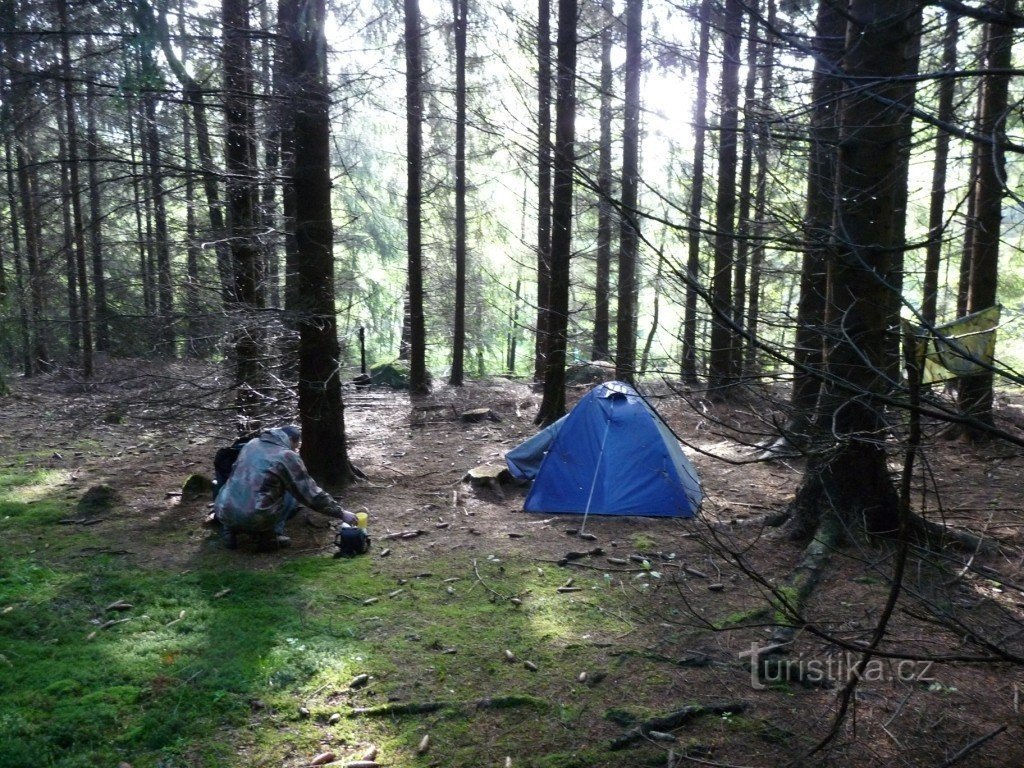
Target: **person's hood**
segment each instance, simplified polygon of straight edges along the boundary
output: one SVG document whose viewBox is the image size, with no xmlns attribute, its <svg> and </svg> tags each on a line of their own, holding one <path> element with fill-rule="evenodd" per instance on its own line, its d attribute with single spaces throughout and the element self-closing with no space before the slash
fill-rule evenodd
<svg viewBox="0 0 1024 768">
<path fill-rule="evenodd" d="M 277 445 L 292 450 L 292 443 L 287 433 L 282 428 L 274 428 L 262 432 L 259 439 L 262 441 Z"/>
</svg>

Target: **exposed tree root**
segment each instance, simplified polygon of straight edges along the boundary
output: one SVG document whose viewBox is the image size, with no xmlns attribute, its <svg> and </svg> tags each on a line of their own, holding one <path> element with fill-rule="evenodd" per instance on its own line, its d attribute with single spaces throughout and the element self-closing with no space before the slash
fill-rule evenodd
<svg viewBox="0 0 1024 768">
<path fill-rule="evenodd" d="M 950 528 L 931 521 L 926 520 L 917 515 L 911 515 L 910 522 L 912 535 L 919 539 L 919 543 L 927 548 L 940 552 L 949 546 L 975 553 L 993 554 L 997 552 L 999 548 L 997 543 L 992 540 L 962 530 Z"/>
<path fill-rule="evenodd" d="M 836 515 L 830 513 L 823 516 L 816 531 L 805 549 L 800 561 L 781 586 L 777 589 L 775 598 L 777 610 L 786 619 L 802 615 L 804 606 L 820 579 L 831 553 L 838 545 L 842 537 L 843 529 Z M 792 641 L 798 627 L 788 621 L 774 629 L 771 638 L 771 645 L 784 647 Z"/>
<path fill-rule="evenodd" d="M 651 732 L 668 732 L 684 725 L 692 720 L 705 715 L 717 715 L 737 713 L 745 710 L 747 704 L 737 701 L 699 705 L 691 705 L 667 714 L 647 719 L 633 727 L 611 742 L 610 749 L 615 750 L 622 749 L 645 738 Z"/>
</svg>

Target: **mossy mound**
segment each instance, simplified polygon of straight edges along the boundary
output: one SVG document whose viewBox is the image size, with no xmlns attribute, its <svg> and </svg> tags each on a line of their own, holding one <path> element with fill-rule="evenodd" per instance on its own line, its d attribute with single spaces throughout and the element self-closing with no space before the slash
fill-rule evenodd
<svg viewBox="0 0 1024 768">
<path fill-rule="evenodd" d="M 78 514 L 86 517 L 99 515 L 110 511 L 116 504 L 119 498 L 116 490 L 109 485 L 101 484 L 90 488 L 86 491 L 76 505 Z"/>
<path fill-rule="evenodd" d="M 391 363 L 385 363 L 376 365 L 371 368 L 371 376 L 373 385 L 378 386 L 384 386 L 396 389 L 408 389 L 409 385 L 410 368 L 403 362 L 396 361 Z"/>
<path fill-rule="evenodd" d="M 213 486 L 213 482 L 208 476 L 196 473 L 189 476 L 184 483 L 182 487 L 182 494 L 181 498 L 182 502 L 189 502 L 201 499 L 208 499 L 212 496 Z"/>
</svg>

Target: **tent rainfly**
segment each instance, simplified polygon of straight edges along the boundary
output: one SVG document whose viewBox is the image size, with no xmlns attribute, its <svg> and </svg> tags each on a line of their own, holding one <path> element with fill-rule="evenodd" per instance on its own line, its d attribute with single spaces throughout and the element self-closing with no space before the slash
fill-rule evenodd
<svg viewBox="0 0 1024 768">
<path fill-rule="evenodd" d="M 684 454 L 677 439 L 658 413 L 628 384 L 615 381 L 598 385 L 583 397 L 570 413 L 506 454 L 506 462 L 512 475 L 520 479 L 533 479 L 533 484 L 523 508 L 531 512 L 691 518 L 699 509 L 703 494 L 694 468 Z"/>
</svg>

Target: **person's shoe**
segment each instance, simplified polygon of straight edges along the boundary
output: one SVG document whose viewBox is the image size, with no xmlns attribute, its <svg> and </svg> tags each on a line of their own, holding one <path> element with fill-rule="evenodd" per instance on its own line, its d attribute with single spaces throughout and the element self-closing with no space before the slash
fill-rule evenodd
<svg viewBox="0 0 1024 768">
<path fill-rule="evenodd" d="M 234 550 L 238 548 L 238 536 L 234 531 L 228 530 L 224 530 L 222 533 L 222 541 L 225 548 L 230 550 Z"/>
<path fill-rule="evenodd" d="M 280 549 L 290 546 L 292 540 L 288 537 L 280 534 L 266 534 L 259 538 L 257 544 L 257 552 L 263 553 L 274 552 Z"/>
</svg>

